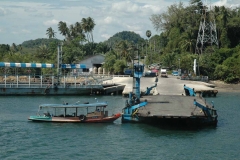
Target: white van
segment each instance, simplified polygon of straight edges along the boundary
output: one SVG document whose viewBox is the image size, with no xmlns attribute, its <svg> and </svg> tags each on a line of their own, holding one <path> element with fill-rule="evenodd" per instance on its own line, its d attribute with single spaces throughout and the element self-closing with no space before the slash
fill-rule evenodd
<svg viewBox="0 0 240 160">
<path fill-rule="evenodd" d="M 160 75 L 162 76 L 160 77 L 168 77 L 167 72 L 167 70 L 165 69 L 161 69 Z"/>
</svg>

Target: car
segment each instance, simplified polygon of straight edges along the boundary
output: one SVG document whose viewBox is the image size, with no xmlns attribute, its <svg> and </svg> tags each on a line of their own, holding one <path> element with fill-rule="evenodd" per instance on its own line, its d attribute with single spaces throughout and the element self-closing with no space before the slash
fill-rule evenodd
<svg viewBox="0 0 240 160">
<path fill-rule="evenodd" d="M 172 74 L 174 76 L 178 76 L 178 71 L 173 71 Z"/>
</svg>

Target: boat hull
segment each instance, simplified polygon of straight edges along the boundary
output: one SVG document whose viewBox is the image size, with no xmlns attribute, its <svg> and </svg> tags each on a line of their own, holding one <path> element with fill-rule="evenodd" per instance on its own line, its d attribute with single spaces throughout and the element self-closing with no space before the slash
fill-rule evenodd
<svg viewBox="0 0 240 160">
<path fill-rule="evenodd" d="M 121 117 L 121 113 L 118 113 L 112 116 L 104 117 L 99 117 L 99 118 L 95 116 L 96 117 L 90 117 L 83 119 L 78 118 L 80 117 L 62 117 L 40 116 L 31 116 L 27 119 L 36 122 L 49 122 L 66 123 L 111 123 L 120 117 Z"/>
</svg>

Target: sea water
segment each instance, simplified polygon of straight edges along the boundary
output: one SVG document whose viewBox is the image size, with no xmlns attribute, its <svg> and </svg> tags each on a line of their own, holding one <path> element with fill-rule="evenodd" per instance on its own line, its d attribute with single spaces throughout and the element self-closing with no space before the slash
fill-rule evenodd
<svg viewBox="0 0 240 160">
<path fill-rule="evenodd" d="M 114 113 L 121 112 L 125 104 L 126 99 L 120 96 L 87 96 L 82 97 L 78 96 L 12 96 L 0 97 L 0 159 L 8 160 L 17 159 L 62 159 L 66 160 L 71 159 L 82 159 L 86 160 L 99 159 L 109 160 L 140 159 L 152 160 L 165 159 L 209 159 L 213 160 L 226 159 L 240 159 L 240 102 L 239 93 L 218 93 L 216 98 L 207 98 L 208 102 L 214 101 L 215 107 L 217 109 L 219 121 L 217 127 L 206 127 L 193 130 L 165 129 L 154 126 L 143 124 L 121 124 L 121 118 L 110 124 L 82 124 L 60 123 L 37 123 L 26 120 L 31 115 L 35 115 L 38 109 L 38 105 L 42 103 L 61 103 L 64 101 L 69 103 L 74 103 L 78 101 L 83 102 L 107 101 L 109 105 L 107 108 L 110 114 Z"/>
</svg>

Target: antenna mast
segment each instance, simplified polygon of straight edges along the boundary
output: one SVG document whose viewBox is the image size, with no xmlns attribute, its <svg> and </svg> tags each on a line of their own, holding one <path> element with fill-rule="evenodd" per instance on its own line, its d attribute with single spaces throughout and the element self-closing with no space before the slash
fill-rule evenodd
<svg viewBox="0 0 240 160">
<path fill-rule="evenodd" d="M 216 25 L 214 15 L 212 10 L 211 12 L 211 2 L 208 6 L 207 1 L 208 0 L 205 0 L 205 4 L 203 4 L 203 9 L 202 7 L 200 14 L 201 12 L 201 18 L 200 23 L 197 40 L 196 43 L 196 48 L 195 53 L 198 54 L 202 54 L 204 50 L 207 46 L 213 46 L 214 44 L 218 46 L 218 42 L 216 29 Z M 209 7 L 210 9 L 207 8 Z"/>
</svg>

